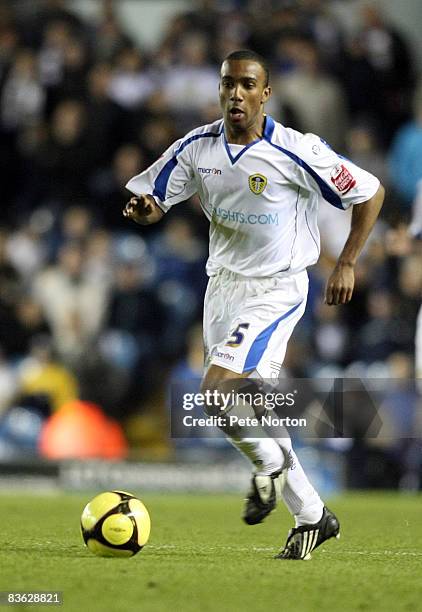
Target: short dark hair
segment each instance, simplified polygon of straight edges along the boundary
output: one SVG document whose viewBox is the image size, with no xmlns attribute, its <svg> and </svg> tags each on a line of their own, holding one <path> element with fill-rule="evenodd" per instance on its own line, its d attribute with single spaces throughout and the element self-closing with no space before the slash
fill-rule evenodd
<svg viewBox="0 0 422 612">
<path fill-rule="evenodd" d="M 250 60 L 260 64 L 263 69 L 265 73 L 265 86 L 268 86 L 270 74 L 268 62 L 264 57 L 257 53 L 251 50 L 245 49 L 240 49 L 242 50 L 237 50 L 230 53 L 225 57 L 223 61 L 238 60 Z"/>
</svg>

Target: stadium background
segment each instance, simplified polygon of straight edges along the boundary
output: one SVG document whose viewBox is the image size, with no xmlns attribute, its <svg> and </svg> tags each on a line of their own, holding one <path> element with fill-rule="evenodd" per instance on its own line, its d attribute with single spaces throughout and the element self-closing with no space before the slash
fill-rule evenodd
<svg viewBox="0 0 422 612">
<path fill-rule="evenodd" d="M 418 195 L 418 180 L 422 178 L 422 47 L 418 32 L 422 11 L 419 1 L 388 2 L 252 1 L 143 2 L 9 0 L 0 2 L 0 169 L 2 197 L 0 212 L 0 481 L 6 486 L 35 483 L 70 488 L 125 487 L 244 489 L 249 467 L 224 440 L 172 440 L 169 435 L 168 389 L 170 380 L 184 381 L 200 374 L 202 366 L 201 317 L 208 228 L 195 199 L 177 207 L 157 226 L 139 229 L 120 215 L 128 194 L 123 187 L 128 179 L 156 159 L 169 144 L 195 126 L 218 118 L 217 91 L 219 62 L 231 49 L 247 47 L 262 53 L 271 63 L 273 97 L 267 111 L 294 128 L 319 134 L 335 148 L 380 178 L 388 191 L 381 218 L 357 266 L 355 294 L 351 305 L 333 309 L 322 304 L 323 285 L 347 234 L 350 216 L 321 204 L 322 259 L 310 271 L 311 287 L 307 312 L 290 343 L 284 370 L 295 377 L 364 376 L 370 378 L 415 378 L 415 334 L 422 289 L 422 251 L 404 232 Z M 408 389 L 391 397 L 390 436 L 372 440 L 298 441 L 299 452 L 315 484 L 327 493 L 347 487 L 419 489 L 421 470 L 417 395 Z"/>
</svg>

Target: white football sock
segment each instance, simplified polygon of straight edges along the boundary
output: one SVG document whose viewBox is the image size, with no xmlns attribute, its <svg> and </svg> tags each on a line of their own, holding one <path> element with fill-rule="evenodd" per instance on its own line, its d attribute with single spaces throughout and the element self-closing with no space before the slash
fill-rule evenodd
<svg viewBox="0 0 422 612">
<path fill-rule="evenodd" d="M 290 437 L 286 429 L 277 427 L 275 431 L 270 428 L 264 428 L 260 426 L 246 427 L 238 426 L 234 428 L 229 428 L 225 431 L 233 445 L 249 459 L 255 466 L 255 474 L 259 476 L 268 476 L 279 469 L 283 468 L 286 478 L 282 493 L 283 500 L 290 512 L 295 518 L 296 526 L 318 522 L 322 515 L 324 505 L 318 494 L 309 481 L 293 449 Z M 241 417 L 256 417 L 254 409 L 245 401 L 240 400 L 230 407 L 225 414 L 234 415 Z M 262 433 L 262 437 L 256 438 L 257 432 Z"/>
<path fill-rule="evenodd" d="M 309 481 L 301 465 L 297 456 L 292 447 L 291 440 L 286 431 L 286 437 L 278 438 L 275 440 L 281 448 L 286 459 L 285 471 L 286 477 L 282 495 L 285 503 L 290 512 L 295 517 L 296 526 L 316 523 L 321 519 L 323 511 L 324 505 L 317 492 Z"/>
<path fill-rule="evenodd" d="M 259 476 L 268 476 L 281 469 L 285 461 L 283 453 L 280 447 L 274 439 L 268 436 L 263 428 L 259 425 L 243 426 L 237 425 L 234 427 L 222 428 L 225 432 L 232 444 L 254 464 L 255 468 L 254 473 Z M 256 420 L 256 414 L 253 408 L 248 402 L 243 399 L 238 398 L 238 401 L 230 406 L 224 413 L 226 415 L 235 416 L 239 419 L 243 419 L 247 418 Z"/>
<path fill-rule="evenodd" d="M 255 474 L 259 476 L 267 476 L 278 470 L 280 470 L 284 462 L 284 455 L 279 445 L 271 438 L 266 437 L 258 438 L 250 438 L 237 436 L 228 438 L 234 446 L 248 458 L 255 465 Z"/>
</svg>

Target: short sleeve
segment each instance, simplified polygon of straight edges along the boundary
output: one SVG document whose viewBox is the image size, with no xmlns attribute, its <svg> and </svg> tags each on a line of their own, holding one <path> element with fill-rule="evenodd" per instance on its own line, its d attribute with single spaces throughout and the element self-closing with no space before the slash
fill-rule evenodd
<svg viewBox="0 0 422 612">
<path fill-rule="evenodd" d="M 172 144 L 159 159 L 144 171 L 130 179 L 126 185 L 127 189 L 136 195 L 139 195 L 143 193 L 153 195 L 161 209 L 166 212 L 174 205 L 186 200 L 196 193 L 197 189 L 188 153 L 187 148 L 183 149 L 181 139 Z"/>
<path fill-rule="evenodd" d="M 359 167 L 346 158 L 336 153 L 325 141 L 313 134 L 305 134 L 298 142 L 292 157 L 295 162 L 295 178 L 298 184 L 309 191 L 317 192 L 332 205 L 342 209 L 346 209 L 353 205 L 367 201 L 375 194 L 379 187 L 380 182 L 375 176 Z"/>
</svg>

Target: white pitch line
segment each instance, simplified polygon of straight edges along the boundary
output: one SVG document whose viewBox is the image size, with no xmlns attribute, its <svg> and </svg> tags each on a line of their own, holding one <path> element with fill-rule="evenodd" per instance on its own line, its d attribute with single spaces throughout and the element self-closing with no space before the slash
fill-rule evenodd
<svg viewBox="0 0 422 612">
<path fill-rule="evenodd" d="M 253 547 L 249 548 L 245 547 L 239 548 L 241 547 L 223 546 L 208 546 L 198 545 L 194 546 L 187 544 L 176 545 L 166 544 L 161 545 L 149 544 L 147 548 L 152 548 L 155 550 L 181 549 L 180 550 L 186 549 L 203 552 L 208 551 L 212 551 L 251 552 L 265 552 L 274 551 L 277 547 Z"/>
<path fill-rule="evenodd" d="M 191 551 L 199 551 L 203 553 L 208 551 L 213 552 L 219 551 L 224 552 L 276 552 L 277 547 L 253 547 L 249 548 L 245 547 L 219 546 L 203 547 L 205 546 L 199 545 L 193 546 L 188 544 L 184 545 L 178 545 L 166 544 L 160 545 L 150 544 L 147 549 L 162 550 L 182 550 L 187 549 Z M 318 552 L 331 554 L 332 555 L 350 555 L 379 556 L 401 556 L 422 557 L 422 551 L 393 551 L 389 550 L 379 551 L 345 550 L 338 550 L 321 548 Z"/>
<path fill-rule="evenodd" d="M 380 551 L 357 551 L 339 550 L 333 551 L 331 550 L 321 549 L 321 552 L 325 553 L 329 553 L 349 555 L 381 556 L 379 555 L 388 556 L 413 556 L 418 557 L 422 556 L 422 551 L 392 551 L 388 550 Z"/>
</svg>

